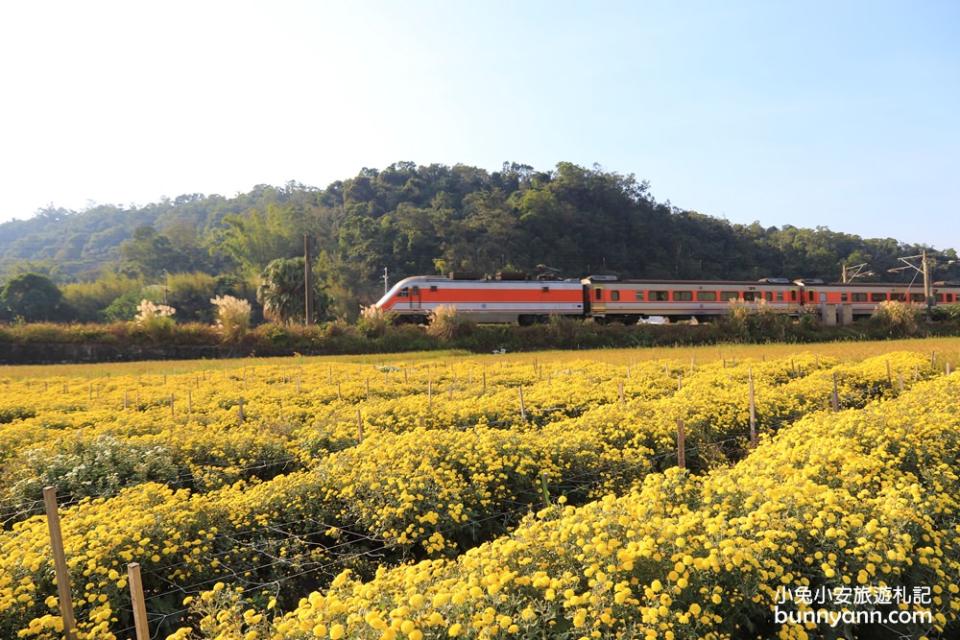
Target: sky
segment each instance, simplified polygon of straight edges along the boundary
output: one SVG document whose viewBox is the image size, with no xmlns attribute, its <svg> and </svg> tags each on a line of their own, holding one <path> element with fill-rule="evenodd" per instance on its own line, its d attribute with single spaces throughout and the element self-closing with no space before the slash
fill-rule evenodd
<svg viewBox="0 0 960 640">
<path fill-rule="evenodd" d="M 468 1 L 234 2 L 53 2 L 39 1 L 0 4 L 0 220 L 27 217 L 48 204 L 81 210 L 94 203 L 142 204 L 185 193 L 237 194 L 257 184 L 282 184 L 292 180 L 319 186 L 398 161 L 474 165 L 493 170 L 510 160 L 546 170 L 565 160 L 648 179 L 656 199 L 737 222 L 829 228 L 864 235 L 960 248 L 960 1 L 884 2 L 670 2 Z"/>
</svg>

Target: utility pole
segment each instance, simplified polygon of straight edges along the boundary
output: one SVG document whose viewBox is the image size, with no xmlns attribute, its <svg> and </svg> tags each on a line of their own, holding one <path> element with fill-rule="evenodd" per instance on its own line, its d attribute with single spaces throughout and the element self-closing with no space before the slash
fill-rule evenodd
<svg viewBox="0 0 960 640">
<path fill-rule="evenodd" d="M 385 266 L 383 270 L 384 291 L 384 295 L 388 294 L 389 287 L 388 272 L 388 268 Z"/>
<path fill-rule="evenodd" d="M 310 246 L 310 239 L 308 234 L 304 232 L 304 248 L 305 268 L 304 272 L 305 302 L 305 325 L 309 325 L 313 324 L 313 279 Z"/>
<path fill-rule="evenodd" d="M 928 313 L 932 310 L 933 304 L 933 299 L 931 290 L 930 273 L 930 264 L 928 260 L 926 250 L 924 249 L 921 255 L 921 259 L 924 289 L 924 294 L 925 302 L 927 307 Z"/>
</svg>

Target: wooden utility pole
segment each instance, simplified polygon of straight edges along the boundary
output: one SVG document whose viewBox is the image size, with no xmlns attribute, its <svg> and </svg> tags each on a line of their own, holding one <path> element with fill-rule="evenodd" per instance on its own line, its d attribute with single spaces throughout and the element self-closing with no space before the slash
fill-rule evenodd
<svg viewBox="0 0 960 640">
<path fill-rule="evenodd" d="M 308 234 L 304 232 L 304 251 L 305 265 L 304 269 L 305 305 L 305 325 L 309 325 L 313 324 L 314 311 L 313 298 L 313 283 L 312 262 L 310 248 L 310 238 Z"/>
</svg>

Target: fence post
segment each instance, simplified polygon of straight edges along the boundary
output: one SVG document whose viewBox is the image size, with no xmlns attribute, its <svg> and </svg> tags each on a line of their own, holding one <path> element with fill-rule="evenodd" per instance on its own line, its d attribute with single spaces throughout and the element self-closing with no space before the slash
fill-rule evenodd
<svg viewBox="0 0 960 640">
<path fill-rule="evenodd" d="M 174 394 L 170 394 L 170 400 L 169 398 L 170 408 L 171 418 L 175 418 L 175 399 Z"/>
<path fill-rule="evenodd" d="M 888 384 L 892 389 L 893 384 L 892 375 L 890 361 L 886 359 L 886 373 Z"/>
<path fill-rule="evenodd" d="M 188 388 L 187 393 L 187 411 L 188 417 L 192 416 L 192 389 Z"/>
<path fill-rule="evenodd" d="M 681 391 L 683 387 L 683 377 L 682 372 L 678 374 L 677 385 L 677 391 Z"/>
<path fill-rule="evenodd" d="M 521 420 L 522 422 L 526 422 L 526 415 L 524 399 L 523 389 L 522 385 L 518 387 L 519 397 L 519 404 Z"/>
<path fill-rule="evenodd" d="M 755 392 L 754 378 L 752 372 L 752 367 L 749 370 L 749 415 L 750 437 L 750 447 L 755 448 L 757 444 L 756 417 Z"/>
<path fill-rule="evenodd" d="M 834 412 L 839 412 L 839 402 L 838 387 L 837 376 L 836 372 L 833 372 L 832 379 L 832 384 L 831 405 Z"/>
<path fill-rule="evenodd" d="M 681 470 L 686 468 L 685 461 L 685 427 L 682 419 L 677 419 L 677 442 L 678 466 Z"/>
<path fill-rule="evenodd" d="M 342 400 L 341 386 L 341 382 L 337 382 L 337 398 L 338 400 Z"/>
<path fill-rule="evenodd" d="M 128 565 L 128 578 L 137 640 L 149 640 L 150 636 L 139 563 L 133 562 Z"/>
<path fill-rule="evenodd" d="M 124 410 L 128 409 L 129 405 L 128 392 L 125 388 L 123 398 L 123 408 Z"/>
<path fill-rule="evenodd" d="M 43 488 L 43 497 L 54 559 L 60 610 L 64 628 L 64 633 L 67 640 L 76 640 L 76 626 L 72 602 L 69 572 L 64 552 L 56 496 L 56 489 L 52 485 Z"/>
<path fill-rule="evenodd" d="M 481 395 L 485 395 L 486 394 L 487 386 L 487 380 L 485 367 L 484 366 L 482 373 L 482 391 Z"/>
<path fill-rule="evenodd" d="M 903 394 L 905 386 L 903 374 L 902 372 L 898 372 L 898 381 L 899 393 Z"/>
<path fill-rule="evenodd" d="M 364 426 L 361 411 L 358 407 L 356 413 L 358 433 L 358 442 L 362 443 L 364 436 Z"/>
<path fill-rule="evenodd" d="M 618 381 L 618 392 L 619 402 L 622 409 L 625 405 L 625 400 L 624 385 L 623 381 Z"/>
<path fill-rule="evenodd" d="M 432 379 L 430 379 L 427 386 L 428 406 L 428 412 L 432 410 Z"/>
<path fill-rule="evenodd" d="M 240 398 L 238 404 L 238 418 L 241 423 L 245 421 L 244 401 L 243 398 Z"/>
</svg>

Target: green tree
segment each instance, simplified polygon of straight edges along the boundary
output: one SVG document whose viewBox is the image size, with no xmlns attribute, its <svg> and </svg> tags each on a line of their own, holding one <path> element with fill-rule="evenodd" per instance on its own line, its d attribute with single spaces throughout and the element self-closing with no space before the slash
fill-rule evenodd
<svg viewBox="0 0 960 640">
<path fill-rule="evenodd" d="M 64 304 L 62 292 L 48 277 L 37 274 L 29 273 L 17 276 L 7 282 L 0 293 L 0 300 L 9 315 L 14 318 L 21 318 L 27 322 L 67 320 L 70 314 L 68 306 Z"/>
<path fill-rule="evenodd" d="M 263 307 L 265 317 L 269 320 L 281 323 L 302 322 L 305 314 L 304 258 L 279 258 L 271 261 L 263 271 L 257 293 L 257 299 Z M 325 316 L 326 301 L 320 289 L 315 289 L 314 296 L 316 313 L 314 321 Z"/>
</svg>

